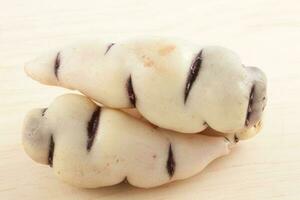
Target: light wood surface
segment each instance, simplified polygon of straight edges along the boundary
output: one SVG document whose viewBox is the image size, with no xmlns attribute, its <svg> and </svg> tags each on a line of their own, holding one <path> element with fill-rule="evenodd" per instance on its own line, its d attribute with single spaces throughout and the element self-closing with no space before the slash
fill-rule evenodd
<svg viewBox="0 0 300 200">
<path fill-rule="evenodd" d="M 29 0 L 25 1 L 11 0 L 0 0 L 0 132 L 0 199 L 35 199 L 150 199 L 160 200 L 171 199 L 203 199 L 224 200 L 247 199 L 251 200 L 270 199 L 300 199 L 300 34 L 300 0 L 251 0 L 247 1 L 225 0 L 164 1 L 160 0 L 92 1 L 65 1 L 53 0 L 49 1 Z M 27 157 L 22 149 L 20 132 L 24 115 L 29 109 L 47 105 L 58 95 L 69 91 L 53 87 L 42 86 L 26 77 L 23 71 L 23 64 L 45 50 L 56 47 L 61 47 L 80 40 L 100 38 L 109 41 L 150 35 L 182 38 L 204 44 L 214 44 L 226 46 L 238 52 L 246 65 L 256 65 L 263 69 L 268 77 L 269 100 L 265 116 L 265 126 L 262 132 L 253 139 L 239 144 L 229 156 L 216 160 L 201 173 L 192 178 L 149 190 L 135 188 L 124 184 L 116 186 L 91 190 L 75 188 L 57 180 L 49 167 L 36 164 Z"/>
</svg>

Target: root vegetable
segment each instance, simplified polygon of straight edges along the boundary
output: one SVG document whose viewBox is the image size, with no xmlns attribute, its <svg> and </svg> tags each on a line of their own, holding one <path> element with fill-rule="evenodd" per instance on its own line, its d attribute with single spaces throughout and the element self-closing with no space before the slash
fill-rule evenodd
<svg viewBox="0 0 300 200">
<path fill-rule="evenodd" d="M 263 72 L 257 68 L 244 66 L 237 55 L 233 52 L 222 47 L 212 46 L 201 47 L 183 42 L 163 39 L 148 39 L 144 40 L 134 40 L 117 43 L 95 42 L 87 42 L 44 55 L 26 64 L 25 69 L 29 76 L 45 84 L 60 86 L 77 90 L 106 106 L 119 109 L 136 107 L 143 117 L 152 123 L 163 128 L 185 133 L 197 133 L 209 127 L 222 133 L 242 133 L 260 123 L 266 102 L 266 78 Z"/>
<path fill-rule="evenodd" d="M 223 137 L 211 137 L 198 134 L 189 135 L 152 127 L 148 122 L 142 121 L 118 110 L 99 107 L 85 96 L 71 94 L 58 97 L 47 109 L 35 109 L 29 112 L 25 119 L 23 130 L 23 144 L 26 152 L 32 159 L 40 163 L 50 165 L 54 170 L 56 175 L 67 182 L 80 187 L 91 188 L 113 185 L 126 180 L 134 186 L 146 188 L 158 186 L 175 180 L 187 178 L 201 172 L 212 160 L 229 153 L 230 143 Z"/>
</svg>

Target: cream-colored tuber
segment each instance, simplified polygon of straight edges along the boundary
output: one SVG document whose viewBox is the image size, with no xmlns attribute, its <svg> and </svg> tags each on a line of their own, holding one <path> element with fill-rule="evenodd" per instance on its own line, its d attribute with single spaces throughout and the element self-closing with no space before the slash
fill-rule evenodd
<svg viewBox="0 0 300 200">
<path fill-rule="evenodd" d="M 91 188 L 113 185 L 126 180 L 134 186 L 146 188 L 158 186 L 175 180 L 188 178 L 198 173 L 213 160 L 229 153 L 230 142 L 223 137 L 213 137 L 197 134 L 188 135 L 154 127 L 149 124 L 118 110 L 100 107 L 86 97 L 80 95 L 70 94 L 58 97 L 47 109 L 35 109 L 29 112 L 25 119 L 23 130 L 23 144 L 26 152 L 35 161 L 52 166 L 57 176 L 67 182 L 80 187 Z"/>
<path fill-rule="evenodd" d="M 118 109 L 136 107 L 143 117 L 159 127 L 185 133 L 198 133 L 209 127 L 221 133 L 229 133 L 234 134 L 239 138 L 246 138 L 256 133 L 257 127 L 261 120 L 266 101 L 266 77 L 262 71 L 254 67 L 245 67 L 235 53 L 225 48 L 214 46 L 202 47 L 183 42 L 164 39 L 142 39 L 116 43 L 98 42 L 87 42 L 47 54 L 27 63 L 25 69 L 28 75 L 44 84 L 55 85 L 77 90 L 106 106 Z"/>
</svg>

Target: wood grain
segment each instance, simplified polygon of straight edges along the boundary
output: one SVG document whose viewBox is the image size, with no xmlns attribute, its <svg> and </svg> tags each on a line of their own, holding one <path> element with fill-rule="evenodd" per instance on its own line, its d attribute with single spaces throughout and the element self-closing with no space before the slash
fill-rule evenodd
<svg viewBox="0 0 300 200">
<path fill-rule="evenodd" d="M 0 17 L 0 163 L 0 199 L 117 199 L 155 199 L 159 200 L 166 199 L 231 199 L 265 199 L 300 199 L 300 132 L 299 114 L 300 107 L 300 0 L 246 0 L 242 1 L 228 0 L 209 0 L 162 1 L 156 0 L 92 1 L 61 1 L 57 0 L 45 1 L 31 0 L 23 1 L 11 0 L 7 1 L 1 0 Z M 252 140 L 243 142 L 228 156 L 217 160 L 210 165 L 200 174 L 190 179 L 148 190 L 135 188 L 124 184 L 116 186 L 91 190 L 79 189 L 63 183 L 55 178 L 50 168 L 36 164 L 27 157 L 22 149 L 20 132 L 24 115 L 30 108 L 48 105 L 55 96 L 69 91 L 53 87 L 43 86 L 27 78 L 23 71 L 24 63 L 47 49 L 58 48 L 80 40 L 91 39 L 101 39 L 113 42 L 122 39 L 150 35 L 182 38 L 202 44 L 222 45 L 232 49 L 240 54 L 245 65 L 257 65 L 267 73 L 269 84 L 268 88 L 269 98 L 265 118 L 265 126 L 260 134 Z"/>
</svg>

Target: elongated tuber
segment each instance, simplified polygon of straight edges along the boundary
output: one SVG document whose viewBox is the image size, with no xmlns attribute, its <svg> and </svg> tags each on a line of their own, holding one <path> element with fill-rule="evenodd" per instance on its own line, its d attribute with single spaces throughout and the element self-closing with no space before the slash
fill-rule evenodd
<svg viewBox="0 0 300 200">
<path fill-rule="evenodd" d="M 200 132 L 209 127 L 222 133 L 245 133 L 250 128 L 256 126 L 260 123 L 262 114 L 266 103 L 266 77 L 262 71 L 254 67 L 245 67 L 235 53 L 225 48 L 214 46 L 201 47 L 183 42 L 163 39 L 148 39 L 144 40 L 134 40 L 117 43 L 98 42 L 87 42 L 44 55 L 26 64 L 25 69 L 28 75 L 44 84 L 55 85 L 77 90 L 106 106 L 119 109 L 135 107 L 150 122 L 160 127 L 184 133 L 195 133 Z M 241 138 L 248 138 L 244 134 Z"/>
<path fill-rule="evenodd" d="M 79 95 L 71 94 L 58 97 L 48 108 L 31 110 L 26 116 L 23 129 L 23 144 L 26 152 L 32 159 L 40 163 L 50 165 L 54 170 L 56 175 L 67 182 L 80 187 L 92 188 L 117 184 L 125 180 L 134 186 L 146 188 L 158 186 L 175 180 L 188 178 L 200 172 L 205 166 L 218 157 L 228 154 L 230 143 L 223 137 L 214 137 L 197 134 L 189 135 L 152 127 L 149 123 L 141 121 L 121 111 L 107 108 L 101 108 L 86 97 Z"/>
</svg>

